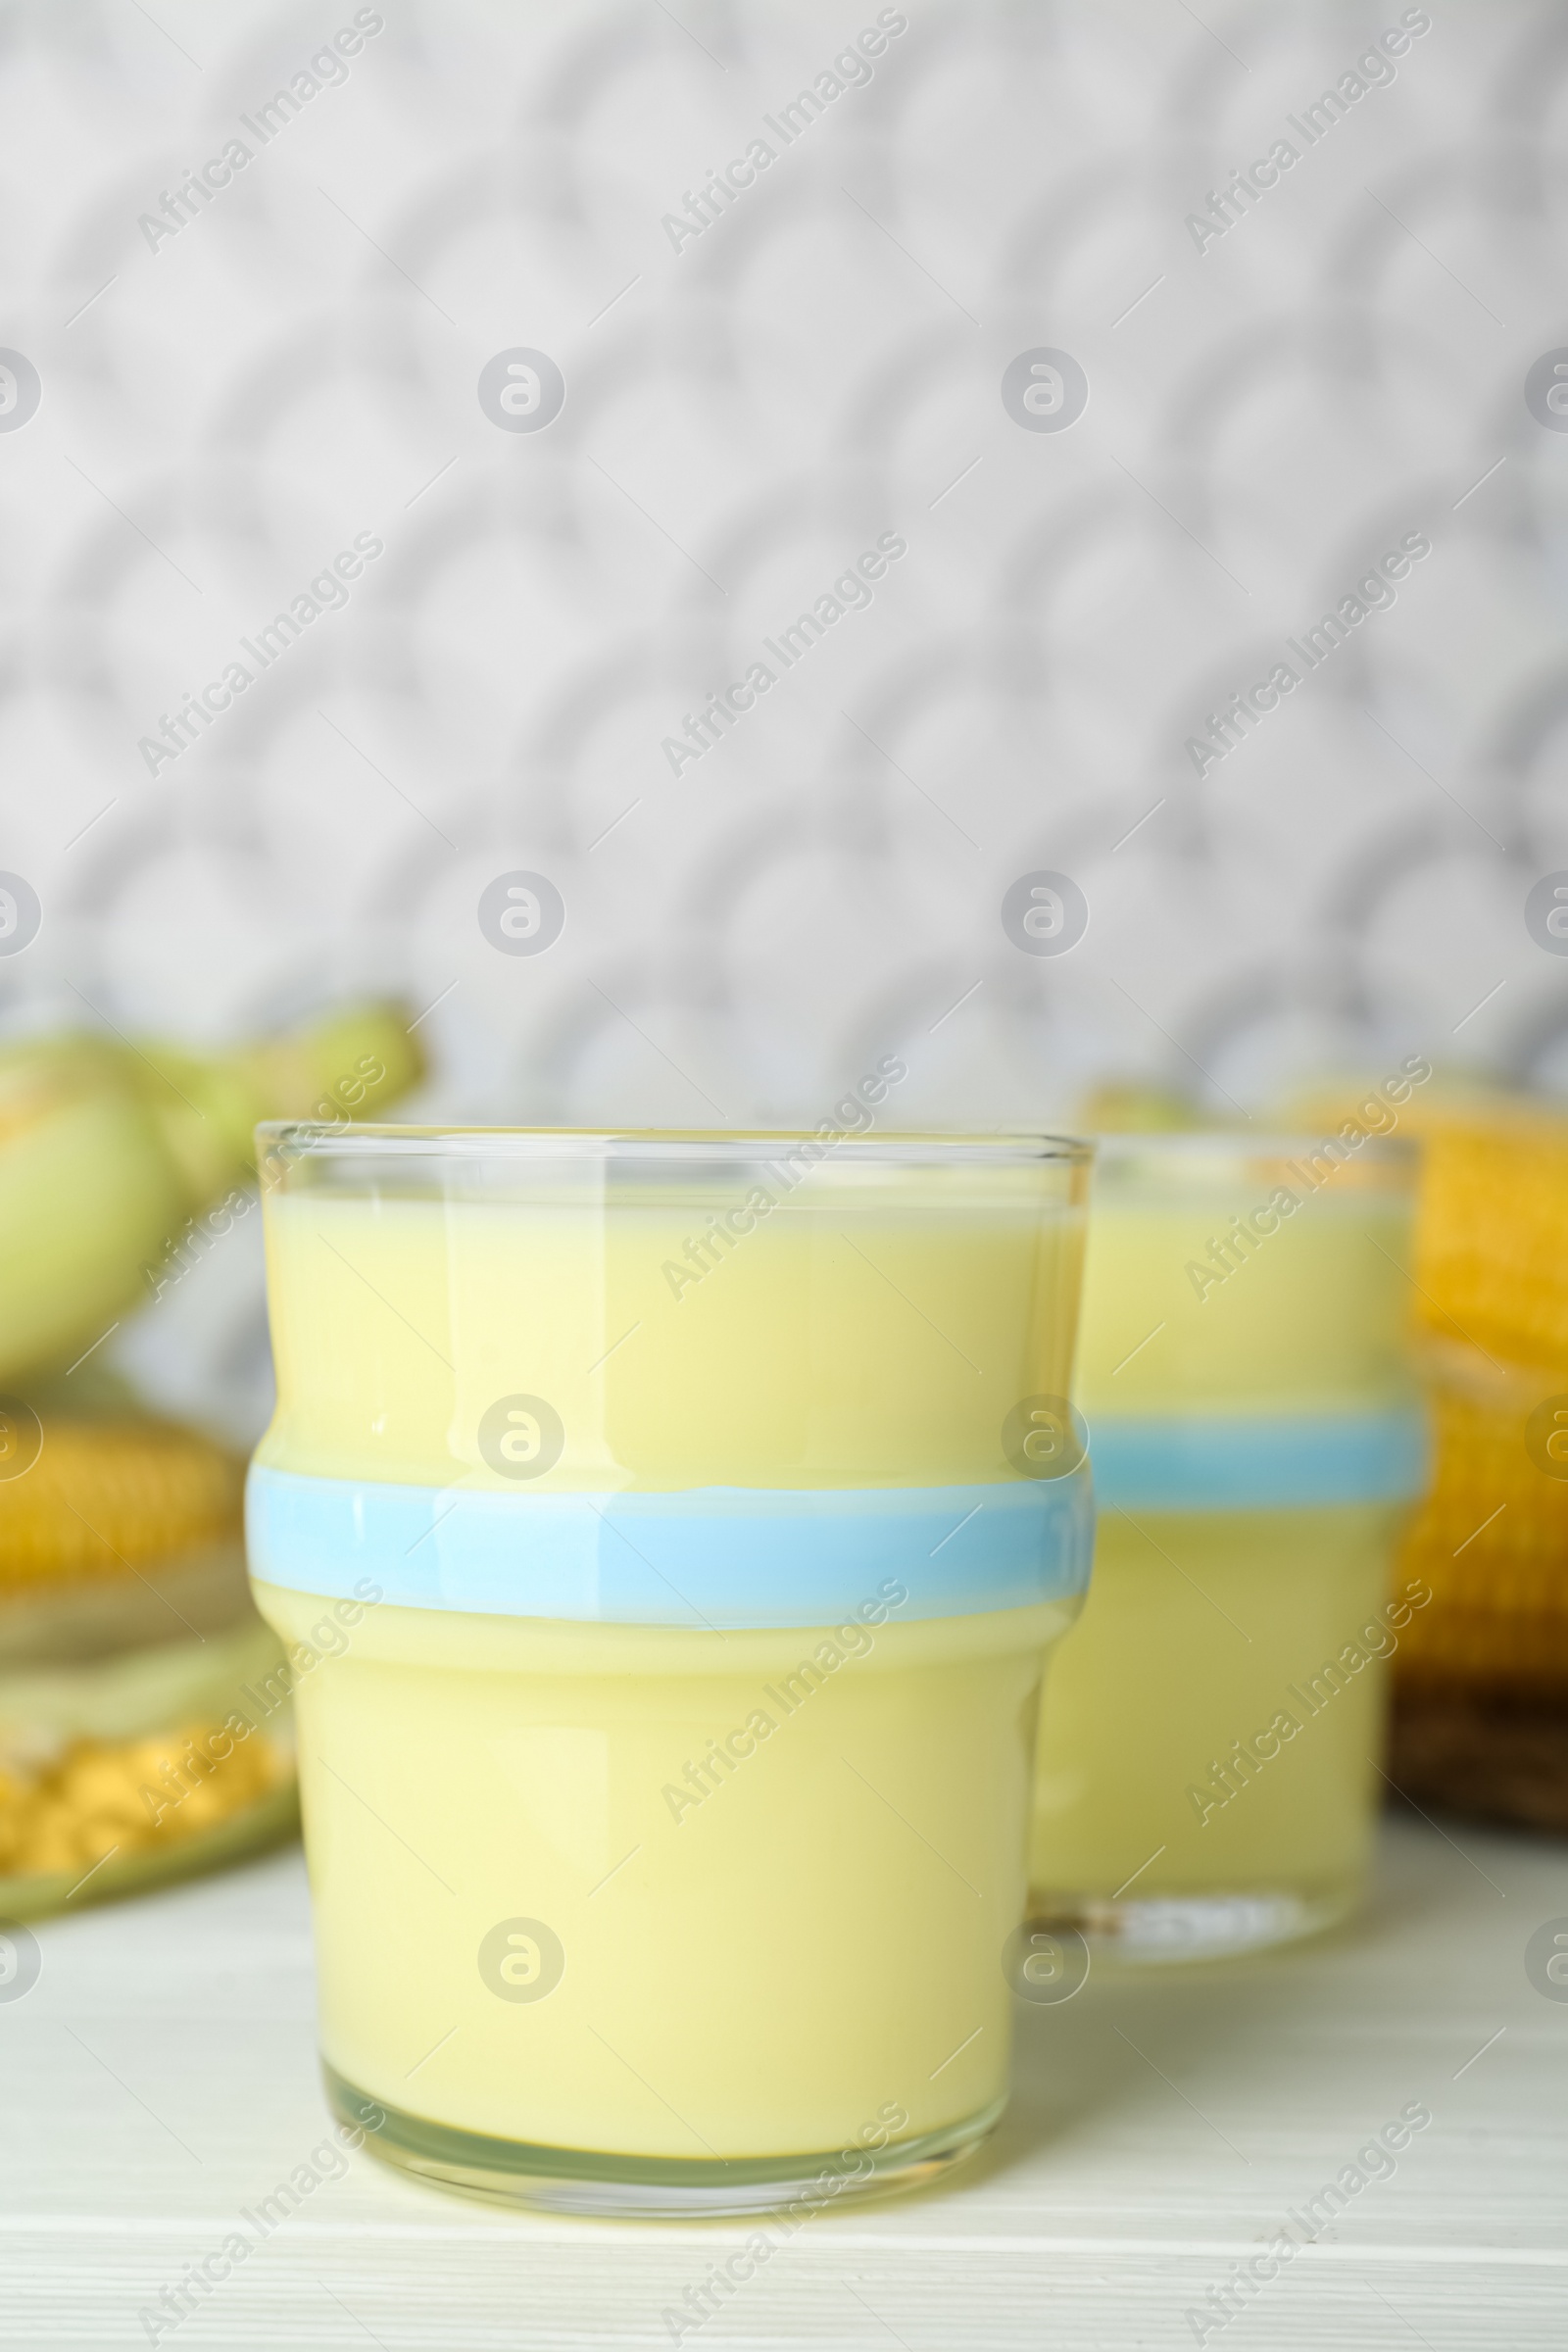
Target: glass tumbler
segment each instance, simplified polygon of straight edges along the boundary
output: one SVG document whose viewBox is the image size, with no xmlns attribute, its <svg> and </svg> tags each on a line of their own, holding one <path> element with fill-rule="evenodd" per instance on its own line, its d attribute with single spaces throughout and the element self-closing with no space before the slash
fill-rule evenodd
<svg viewBox="0 0 1568 2352">
<path fill-rule="evenodd" d="M 881 1137 L 746 1135 L 268 1128 L 267 1250 L 278 1406 L 249 1477 L 248 1533 L 257 1600 L 293 1661 L 324 2067 L 334 2108 L 383 2158 L 455 2186 L 587 2213 L 731 2214 L 925 2180 L 979 2142 L 1005 2103 L 1010 2003 L 1004 1949 L 1023 1917 L 1033 1751 L 1044 1654 L 1079 1608 L 1093 1544 L 1088 1472 L 1063 1440 L 1081 1264 L 1089 1147 L 1051 1140 Z"/>
<path fill-rule="evenodd" d="M 1201 1958 L 1278 1942 L 1331 1923 L 1357 1901 L 1368 1861 L 1379 1780 L 1386 1663 L 1426 1588 L 1391 1589 L 1394 1541 L 1425 1475 L 1425 1431 L 1407 1347 L 1414 1148 L 1347 1131 L 1335 1139 L 1242 1143 L 1231 1134 L 1108 1138 L 1100 1147 L 1085 1280 L 1080 1383 L 1100 1512 L 1094 1592 L 1053 1669 L 1039 1750 L 1030 1911 L 1076 1929 L 1103 1951 L 1134 1959 Z"/>
</svg>

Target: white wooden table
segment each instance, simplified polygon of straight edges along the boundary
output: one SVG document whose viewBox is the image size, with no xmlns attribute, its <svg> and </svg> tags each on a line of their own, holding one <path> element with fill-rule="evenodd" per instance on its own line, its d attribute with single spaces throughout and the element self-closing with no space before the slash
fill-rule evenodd
<svg viewBox="0 0 1568 2352">
<path fill-rule="evenodd" d="M 1113 1979 L 1102 1972 L 1066 2006 L 1020 2010 L 1016 2099 L 994 2147 L 936 2191 L 816 2217 L 686 2343 L 912 2352 L 1191 2346 L 1193 2309 L 1408 2102 L 1423 2101 L 1435 2119 L 1398 2160 L 1232 2323 L 1205 2338 L 1232 2351 L 1544 2348 L 1568 2345 L 1568 2009 L 1526 1980 L 1523 1950 L 1534 1929 L 1568 1910 L 1563 1848 L 1402 1819 L 1385 1825 L 1376 1904 L 1355 1930 L 1265 1963 Z M 0 2003 L 0 2342 L 105 2351 L 150 2340 L 138 2314 L 318 2143 L 328 2128 L 314 2065 L 311 1951 L 303 1865 L 293 1849 L 224 1878 L 39 1927 L 43 1972 L 26 1997 Z M 387 2352 L 670 2344 L 664 2310 L 747 2236 L 747 2225 L 611 2225 L 514 2217 L 412 2184 L 356 2155 L 187 2319 L 156 2339 L 194 2352 L 210 2347 L 385 2347 Z"/>
</svg>

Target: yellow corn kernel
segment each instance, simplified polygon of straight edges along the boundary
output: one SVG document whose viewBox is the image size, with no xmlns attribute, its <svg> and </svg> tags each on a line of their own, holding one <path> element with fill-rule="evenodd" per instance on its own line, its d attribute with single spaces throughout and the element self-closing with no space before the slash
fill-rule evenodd
<svg viewBox="0 0 1568 2352">
<path fill-rule="evenodd" d="M 166 1733 L 123 1741 L 73 1740 L 51 1763 L 30 1778 L 15 1768 L 0 1778 L 0 1873 L 32 1874 L 84 1870 L 108 1857 L 127 1856 L 182 1841 L 231 1819 L 287 1777 L 292 1764 L 285 1748 L 257 1732 L 224 1754 L 214 1754 L 209 1741 L 226 1742 L 228 1736 L 217 1723 L 190 1723 Z"/>
<path fill-rule="evenodd" d="M 1477 1351 L 1449 1348 L 1435 1357 L 1431 1398 L 1434 1416 L 1435 1469 L 1432 1490 L 1406 1530 L 1398 1565 L 1398 1579 L 1421 1578 L 1433 1594 L 1401 1634 L 1394 1671 L 1403 1687 L 1438 1681 L 1540 1690 L 1568 1688 L 1568 1483 L 1545 1475 L 1526 1442 L 1532 1410 L 1563 1382 L 1563 1375 L 1500 1369 Z"/>
<path fill-rule="evenodd" d="M 0 1595 L 42 1585 L 129 1576 L 139 1564 L 236 1537 L 241 1521 L 242 1467 L 220 1447 L 194 1432 L 153 1422 L 58 1422 L 45 1415 L 43 1448 L 25 1473 L 0 1483 Z"/>
<path fill-rule="evenodd" d="M 136 1785 L 127 1774 L 123 1755 L 93 1742 L 75 1751 L 57 1776 L 62 1801 L 84 1814 L 97 1814 L 109 1818 L 140 1820 L 146 1817 Z"/>
<path fill-rule="evenodd" d="M 1316 1088 L 1291 1105 L 1292 1120 L 1303 1128 L 1341 1136 L 1349 1120 L 1365 1134 L 1392 1131 L 1422 1143 L 1423 1162 L 1413 1270 L 1412 1312 L 1439 1339 L 1479 1348 L 1507 1362 L 1555 1366 L 1568 1376 L 1568 1256 L 1560 1246 L 1568 1211 L 1568 1114 L 1534 1097 L 1429 1082 L 1413 1089 L 1402 1103 L 1392 1106 L 1377 1089 Z"/>
<path fill-rule="evenodd" d="M 24 1824 L 15 1867 L 24 1875 L 75 1870 L 80 1858 L 76 1819 L 63 1808 L 47 1804 L 37 1806 Z"/>
</svg>

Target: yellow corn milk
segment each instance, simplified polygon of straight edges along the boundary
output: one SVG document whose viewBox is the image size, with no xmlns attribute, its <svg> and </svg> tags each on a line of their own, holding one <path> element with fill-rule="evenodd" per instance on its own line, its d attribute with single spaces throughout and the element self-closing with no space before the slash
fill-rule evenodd
<svg viewBox="0 0 1568 2352">
<path fill-rule="evenodd" d="M 1038 1758 L 1030 1902 L 1041 1915 L 1076 1920 L 1150 1957 L 1242 1948 L 1327 1922 L 1355 1901 L 1368 1859 L 1378 1777 L 1384 1663 L 1418 1597 L 1387 1591 L 1392 1538 L 1422 1474 L 1423 1440 L 1407 1362 L 1411 1162 L 1399 1146 L 1247 1145 L 1200 1137 L 1117 1139 L 1103 1147 L 1086 1269 L 1079 1392 L 1089 1429 L 1100 1514 L 1094 1588 L 1080 1622 L 1053 1665 Z"/>
<path fill-rule="evenodd" d="M 387 2155 L 447 2180 L 600 2209 L 741 2208 L 826 2165 L 840 2180 L 917 2175 L 989 2129 L 1006 2092 L 1009 1995 L 1002 1951 L 1023 1909 L 1033 1747 L 1044 1651 L 1077 1611 L 1090 1548 L 1086 1479 L 1018 1474 L 1003 1432 L 1019 1400 L 1068 1390 L 1082 1236 L 1082 1151 L 856 1139 L 806 1152 L 792 1141 L 391 1136 L 296 1150 L 267 1198 L 267 1240 L 278 1409 L 252 1470 L 251 1544 L 259 1605 L 297 1656 L 301 1781 L 317 1931 L 322 2051 L 339 2105 Z M 355 1615 L 341 1653 L 312 1636 L 329 1600 Z"/>
</svg>

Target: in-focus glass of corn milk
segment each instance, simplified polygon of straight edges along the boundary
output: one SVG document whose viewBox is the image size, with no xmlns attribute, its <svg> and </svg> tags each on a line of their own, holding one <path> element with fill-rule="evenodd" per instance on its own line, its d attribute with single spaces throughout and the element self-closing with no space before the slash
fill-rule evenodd
<svg viewBox="0 0 1568 2352">
<path fill-rule="evenodd" d="M 1326 1925 L 1355 1904 L 1367 1867 L 1379 1781 L 1385 1663 L 1420 1595 L 1389 1590 L 1392 1539 L 1424 1475 L 1425 1439 L 1407 1348 L 1413 1149 L 1348 1130 L 1337 1138 L 1257 1143 L 1205 1134 L 1111 1138 L 1101 1144 L 1085 1279 L 1079 1385 L 1100 1509 L 1094 1592 L 1053 1666 L 1038 1756 L 1030 1910 L 1088 1936 L 1091 1947 L 1131 1959 L 1198 1958 L 1269 1944 Z"/>
<path fill-rule="evenodd" d="M 807 1137 L 269 1129 L 265 1223 L 278 1408 L 251 1471 L 247 1522 L 258 1605 L 292 1648 L 325 2075 L 336 2110 L 389 2160 L 457 2186 L 586 2212 L 738 2213 L 925 2180 L 988 2132 L 1006 2099 L 1010 1995 L 1004 1953 L 1022 1916 L 1043 1657 L 1080 1607 L 1093 1541 L 1087 1469 L 1063 1443 L 1082 1256 L 1088 1148 L 1055 1140 L 886 1138 L 864 1125 Z"/>
</svg>

